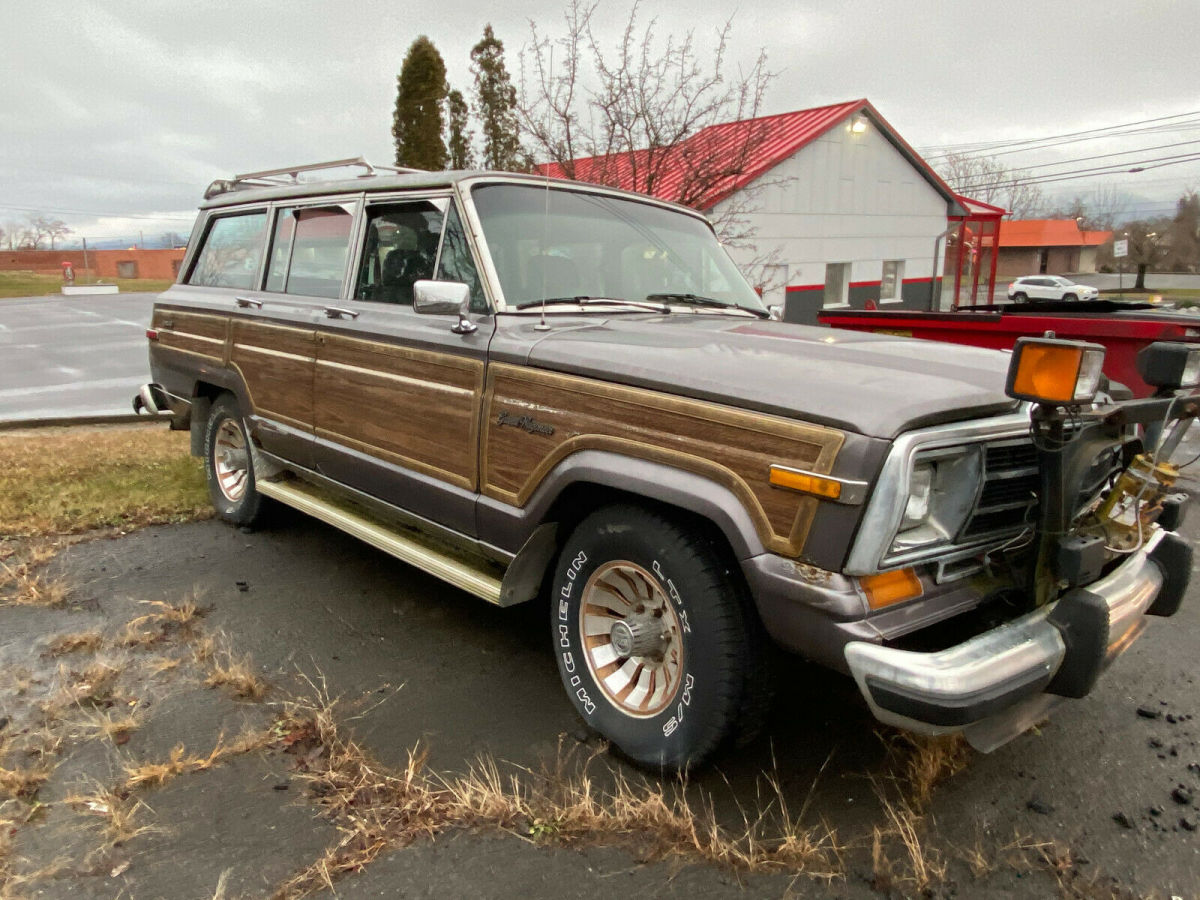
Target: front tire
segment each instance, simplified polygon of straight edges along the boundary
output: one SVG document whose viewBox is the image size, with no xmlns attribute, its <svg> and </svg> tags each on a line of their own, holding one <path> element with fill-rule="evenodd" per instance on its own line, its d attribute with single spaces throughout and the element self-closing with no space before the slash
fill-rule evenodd
<svg viewBox="0 0 1200 900">
<path fill-rule="evenodd" d="M 205 434 L 204 454 L 206 477 L 211 500 L 220 518 L 237 526 L 250 526 L 261 520 L 263 513 L 263 497 L 257 490 L 248 431 L 235 398 L 225 393 L 213 403 Z"/>
<path fill-rule="evenodd" d="M 1072 302 L 1078 300 L 1077 294 L 1072 293 L 1065 293 L 1062 299 L 1065 301 Z"/>
<path fill-rule="evenodd" d="M 583 520 L 565 541 L 552 581 L 552 633 L 560 675 L 574 706 L 587 723 L 634 761 L 644 766 L 683 769 L 700 763 L 731 737 L 751 738 L 765 716 L 765 658 L 759 639 L 761 629 L 748 602 L 746 589 L 727 552 L 703 531 L 656 511 L 632 505 L 602 507 Z"/>
</svg>

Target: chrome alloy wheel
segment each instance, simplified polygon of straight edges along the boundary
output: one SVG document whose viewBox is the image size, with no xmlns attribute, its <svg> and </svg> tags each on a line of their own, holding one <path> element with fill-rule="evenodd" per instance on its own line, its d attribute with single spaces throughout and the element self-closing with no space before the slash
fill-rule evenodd
<svg viewBox="0 0 1200 900">
<path fill-rule="evenodd" d="M 249 477 L 249 460 L 246 438 L 240 423 L 231 418 L 226 418 L 218 427 L 213 440 L 213 462 L 219 488 L 224 497 L 232 503 L 238 503 L 244 495 Z"/>
<path fill-rule="evenodd" d="M 585 586 L 581 598 L 579 618 L 580 634 L 590 672 L 610 702 L 626 715 L 651 718 L 669 705 L 677 693 L 682 676 L 684 651 L 678 616 L 657 578 L 636 563 L 618 560 L 609 562 L 596 569 Z"/>
</svg>

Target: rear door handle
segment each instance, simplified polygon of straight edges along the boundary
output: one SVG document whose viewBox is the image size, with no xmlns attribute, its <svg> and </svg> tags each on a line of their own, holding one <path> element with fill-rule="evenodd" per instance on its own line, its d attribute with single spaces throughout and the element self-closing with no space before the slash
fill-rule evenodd
<svg viewBox="0 0 1200 900">
<path fill-rule="evenodd" d="M 340 307 L 330 306 L 324 307 L 326 317 L 333 319 L 344 318 L 356 319 L 359 315 L 358 311 Z"/>
<path fill-rule="evenodd" d="M 253 307 L 259 309 L 263 308 L 263 301 L 251 298 L 239 296 L 235 298 L 236 305 L 241 308 L 246 308 Z"/>
</svg>

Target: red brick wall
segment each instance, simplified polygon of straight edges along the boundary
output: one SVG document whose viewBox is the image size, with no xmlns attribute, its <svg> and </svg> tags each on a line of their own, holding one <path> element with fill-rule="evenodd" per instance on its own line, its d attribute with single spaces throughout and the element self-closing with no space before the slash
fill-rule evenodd
<svg viewBox="0 0 1200 900">
<path fill-rule="evenodd" d="M 103 278 L 132 277 L 148 279 L 175 279 L 186 249 L 168 249 L 89 250 L 87 254 L 88 269 L 84 270 L 84 255 L 82 250 L 0 250 L 0 270 L 33 271 L 42 274 L 61 274 L 61 262 L 70 261 L 75 268 L 76 278 L 93 277 Z M 121 269 L 129 269 L 133 274 L 125 275 Z"/>
</svg>

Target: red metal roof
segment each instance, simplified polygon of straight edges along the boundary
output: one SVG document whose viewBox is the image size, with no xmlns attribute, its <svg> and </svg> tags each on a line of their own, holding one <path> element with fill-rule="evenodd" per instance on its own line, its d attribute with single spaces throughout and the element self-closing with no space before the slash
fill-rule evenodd
<svg viewBox="0 0 1200 900">
<path fill-rule="evenodd" d="M 1068 247 L 1099 246 L 1111 237 L 1111 231 L 1083 231 L 1079 229 L 1077 220 L 1071 219 L 1038 219 L 1036 220 L 1011 220 L 1004 223 L 999 242 L 1000 247 Z"/>
<path fill-rule="evenodd" d="M 964 207 L 971 218 L 996 218 L 1008 214 L 1007 210 L 1001 207 L 958 194 L 957 199 Z"/>
<path fill-rule="evenodd" d="M 956 196 L 913 149 L 885 121 L 865 98 L 843 103 L 711 126 L 674 146 L 600 156 L 577 158 L 571 165 L 574 179 L 639 191 L 663 199 L 684 203 L 700 210 L 709 209 L 783 161 L 851 115 L 864 112 L 899 149 L 949 201 Z M 537 172 L 555 177 L 570 177 L 568 168 L 554 162 L 535 167 Z M 709 172 L 728 172 L 714 179 Z"/>
</svg>

